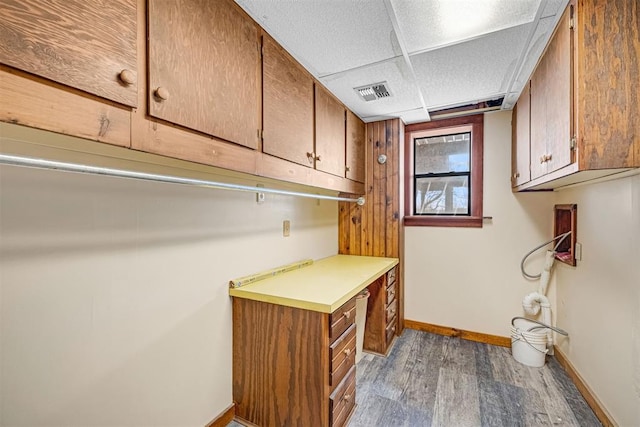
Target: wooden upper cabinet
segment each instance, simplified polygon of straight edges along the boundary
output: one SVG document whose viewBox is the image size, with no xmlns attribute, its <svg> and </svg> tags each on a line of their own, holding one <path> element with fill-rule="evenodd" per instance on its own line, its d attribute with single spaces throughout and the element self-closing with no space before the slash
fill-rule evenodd
<svg viewBox="0 0 640 427">
<path fill-rule="evenodd" d="M 137 107 L 137 49 L 136 0 L 117 0 L 111 1 L 89 0 L 53 0 L 49 1 L 25 0 L 16 1 L 5 0 L 0 3 L 0 62 L 23 71 L 51 80 L 130 107 Z"/>
<path fill-rule="evenodd" d="M 325 89 L 316 83 L 315 88 L 315 165 L 316 169 L 336 175 L 345 177 L 345 133 L 346 119 L 345 115 L 346 111 L 343 105 L 337 100 Z"/>
<path fill-rule="evenodd" d="M 357 117 L 353 112 L 347 110 L 346 131 L 346 178 L 359 182 L 365 183 L 365 123 Z"/>
<path fill-rule="evenodd" d="M 515 137 L 513 138 L 512 155 L 513 153 L 512 166 L 513 173 L 512 180 L 513 187 L 530 181 L 531 177 L 530 166 L 530 86 L 528 81 L 514 109 L 514 125 Z"/>
<path fill-rule="evenodd" d="M 310 167 L 314 167 L 314 84 L 311 75 L 303 68 L 280 46 L 272 39 L 265 35 L 263 39 L 263 152 Z"/>
<path fill-rule="evenodd" d="M 639 100 L 640 86 L 640 6 L 637 0 L 579 0 L 577 15 L 577 77 L 579 84 L 577 90 L 577 134 L 580 169 L 596 169 L 630 167 L 640 167 L 640 104 Z"/>
<path fill-rule="evenodd" d="M 566 10 L 560 20 L 555 33 L 531 79 L 530 105 L 531 125 L 531 178 L 534 179 L 564 167 L 572 162 L 572 94 L 572 36 L 571 19 L 573 6 L 569 6 Z"/>
<path fill-rule="evenodd" d="M 260 111 L 260 71 L 259 28 L 239 7 L 229 0 L 148 0 L 149 65 L 149 115 L 254 149 L 259 148 Z"/>
</svg>

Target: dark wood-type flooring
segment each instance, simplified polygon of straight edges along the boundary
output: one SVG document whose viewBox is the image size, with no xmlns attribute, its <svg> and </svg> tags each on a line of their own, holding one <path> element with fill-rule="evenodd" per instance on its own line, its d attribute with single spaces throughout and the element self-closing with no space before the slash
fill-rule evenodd
<svg viewBox="0 0 640 427">
<path fill-rule="evenodd" d="M 572 382 L 553 357 L 548 357 L 543 368 L 530 368 L 514 360 L 510 349 L 407 329 L 397 340 L 387 358 L 366 353 L 357 366 L 356 410 L 348 427 L 397 426 L 543 426 L 552 425 L 589 427 L 601 425 Z M 240 426 L 233 421 L 229 426 Z"/>
</svg>

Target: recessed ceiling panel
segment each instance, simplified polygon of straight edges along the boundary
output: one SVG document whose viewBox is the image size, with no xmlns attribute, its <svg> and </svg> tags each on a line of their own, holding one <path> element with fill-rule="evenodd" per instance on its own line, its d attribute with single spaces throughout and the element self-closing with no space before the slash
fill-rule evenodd
<svg viewBox="0 0 640 427">
<path fill-rule="evenodd" d="M 459 42 L 504 29 L 532 22 L 540 5 L 540 0 L 438 0 L 390 0 L 409 53 L 415 53 Z"/>
<path fill-rule="evenodd" d="M 507 91 L 510 81 L 531 29 L 532 23 L 500 31 L 469 41 L 448 47 L 410 56 L 411 61 L 428 109 L 445 107 L 484 100 L 502 95 Z"/>
<path fill-rule="evenodd" d="M 399 57 L 392 60 L 320 79 L 325 86 L 356 114 L 361 117 L 384 115 L 422 107 L 419 94 L 419 90 L 403 58 Z M 386 81 L 391 96 L 382 98 L 369 102 L 363 100 L 357 93 L 354 88 L 371 84 Z"/>
<path fill-rule="evenodd" d="M 316 76 L 322 76 L 395 57 L 401 54 L 393 28 L 385 7 L 383 0 L 355 1 L 334 1 L 328 0 L 294 1 L 235 0 L 242 7 L 299 61 Z"/>
</svg>

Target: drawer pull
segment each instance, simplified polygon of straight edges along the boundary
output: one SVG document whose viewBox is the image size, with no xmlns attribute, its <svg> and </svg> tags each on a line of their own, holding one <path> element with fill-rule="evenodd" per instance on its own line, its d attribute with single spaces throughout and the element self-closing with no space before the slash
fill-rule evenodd
<svg viewBox="0 0 640 427">
<path fill-rule="evenodd" d="M 349 319 L 351 314 L 351 312 L 349 311 L 347 311 L 343 313 L 343 316 L 347 319 Z"/>
<path fill-rule="evenodd" d="M 352 350 L 348 348 L 344 350 L 344 354 L 348 357 L 351 354 Z"/>
<path fill-rule="evenodd" d="M 119 78 L 122 83 L 126 85 L 131 85 L 135 83 L 135 75 L 132 71 L 127 69 L 123 69 L 119 74 Z"/>
<path fill-rule="evenodd" d="M 351 400 L 352 396 L 351 394 L 345 394 L 342 400 L 346 402 L 349 402 Z"/>
<path fill-rule="evenodd" d="M 157 98 L 161 100 L 166 100 L 168 99 L 170 95 L 168 90 L 166 88 L 162 87 L 158 87 L 155 91 L 154 93 Z"/>
</svg>

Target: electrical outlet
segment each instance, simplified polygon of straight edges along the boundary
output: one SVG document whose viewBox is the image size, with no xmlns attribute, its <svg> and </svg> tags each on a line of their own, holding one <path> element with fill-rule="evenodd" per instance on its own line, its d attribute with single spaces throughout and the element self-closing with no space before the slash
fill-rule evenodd
<svg viewBox="0 0 640 427">
<path fill-rule="evenodd" d="M 577 242 L 576 241 L 575 248 L 575 259 L 578 261 L 582 261 L 582 244 Z"/>
<path fill-rule="evenodd" d="M 289 237 L 290 235 L 290 221 L 288 220 L 284 220 L 283 223 L 283 237 Z"/>
</svg>

